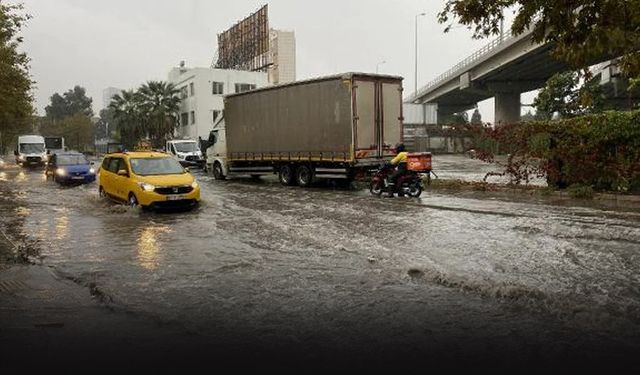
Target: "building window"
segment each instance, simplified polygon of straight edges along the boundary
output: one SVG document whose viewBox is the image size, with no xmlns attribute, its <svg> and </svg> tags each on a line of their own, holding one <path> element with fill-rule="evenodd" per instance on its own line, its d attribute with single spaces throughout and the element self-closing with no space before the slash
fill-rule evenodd
<svg viewBox="0 0 640 375">
<path fill-rule="evenodd" d="M 212 117 L 214 125 L 216 121 L 218 119 L 221 113 L 221 111 L 219 110 L 213 110 L 212 113 Z"/>
<path fill-rule="evenodd" d="M 215 95 L 222 95 L 224 86 L 223 82 L 213 82 L 212 85 L 212 94 Z"/>
<path fill-rule="evenodd" d="M 190 113 L 191 120 L 191 124 L 195 124 L 195 113 L 196 112 L 192 111 Z"/>
<path fill-rule="evenodd" d="M 193 96 L 194 94 L 194 84 L 193 82 L 189 84 L 190 96 Z"/>
<path fill-rule="evenodd" d="M 181 114 L 181 120 L 180 122 L 182 126 L 184 126 L 188 125 L 189 121 L 189 113 L 186 112 Z"/>
<path fill-rule="evenodd" d="M 183 99 L 187 98 L 188 94 L 187 90 L 187 86 L 184 86 L 180 88 L 180 95 L 181 99 Z"/>
<path fill-rule="evenodd" d="M 255 84 L 237 83 L 235 85 L 235 91 L 236 93 L 240 93 L 256 89 L 256 85 Z"/>
</svg>

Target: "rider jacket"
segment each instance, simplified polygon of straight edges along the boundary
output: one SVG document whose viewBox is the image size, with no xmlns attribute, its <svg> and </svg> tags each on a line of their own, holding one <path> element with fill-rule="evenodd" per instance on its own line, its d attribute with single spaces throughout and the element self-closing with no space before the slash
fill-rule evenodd
<svg viewBox="0 0 640 375">
<path fill-rule="evenodd" d="M 390 164 L 394 165 L 398 165 L 398 169 L 406 169 L 406 164 L 408 152 L 399 152 L 395 158 L 391 160 Z"/>
</svg>

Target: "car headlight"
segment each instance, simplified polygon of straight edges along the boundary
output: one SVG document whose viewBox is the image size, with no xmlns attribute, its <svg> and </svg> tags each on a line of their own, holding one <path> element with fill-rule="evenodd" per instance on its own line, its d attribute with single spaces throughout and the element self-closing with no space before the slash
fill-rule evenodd
<svg viewBox="0 0 640 375">
<path fill-rule="evenodd" d="M 20 161 L 24 161 L 27 159 L 22 155 L 20 155 L 19 158 Z"/>
<path fill-rule="evenodd" d="M 140 183 L 138 184 L 142 190 L 149 192 L 153 191 L 155 188 L 155 186 L 150 184 L 144 183 Z"/>
<path fill-rule="evenodd" d="M 194 189 L 198 187 L 200 185 L 197 183 L 198 182 L 194 180 L 191 185 Z"/>
<path fill-rule="evenodd" d="M 90 174 L 95 174 L 95 169 L 94 168 L 90 168 L 89 171 Z"/>
<path fill-rule="evenodd" d="M 61 168 L 57 168 L 56 170 L 56 174 L 60 176 L 62 176 L 66 175 L 66 171 L 65 170 Z"/>
</svg>

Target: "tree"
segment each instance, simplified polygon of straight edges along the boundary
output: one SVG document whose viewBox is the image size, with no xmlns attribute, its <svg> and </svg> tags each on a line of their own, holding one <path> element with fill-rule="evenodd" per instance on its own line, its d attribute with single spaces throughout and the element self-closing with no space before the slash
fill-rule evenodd
<svg viewBox="0 0 640 375">
<path fill-rule="evenodd" d="M 621 57 L 621 68 L 628 78 L 640 80 L 640 1 L 598 0 L 555 1 L 551 0 L 448 0 L 444 8 L 438 15 L 440 23 L 448 23 L 445 32 L 450 29 L 454 21 L 474 29 L 474 38 L 481 38 L 499 34 L 500 24 L 504 17 L 503 11 L 511 7 L 516 15 L 511 30 L 514 35 L 519 35 L 531 27 L 534 42 L 549 42 L 554 43 L 552 54 L 557 58 L 567 63 L 576 70 L 585 69 L 595 61 L 604 57 Z"/>
<path fill-rule="evenodd" d="M 573 72 L 554 74 L 547 82 L 545 86 L 540 91 L 533 103 L 537 111 L 537 115 L 542 118 L 547 120 L 551 119 L 556 112 L 562 119 L 584 114 L 601 112 L 604 108 L 604 100 L 601 88 L 597 81 L 588 81 L 581 86 L 578 73 Z"/>
<path fill-rule="evenodd" d="M 180 102 L 179 91 L 170 83 L 159 81 L 149 81 L 141 86 L 137 91 L 125 91 L 113 97 L 109 107 L 113 112 L 113 118 L 122 143 L 129 148 L 135 146 L 139 141 L 148 138 L 154 147 L 161 147 L 165 139 L 173 134 L 178 124 L 178 114 Z"/>
<path fill-rule="evenodd" d="M 115 128 L 116 123 L 114 117 L 114 110 L 109 107 L 108 108 L 102 109 L 99 113 L 99 119 L 96 125 L 96 138 L 101 139 L 110 138 Z"/>
<path fill-rule="evenodd" d="M 92 103 L 92 98 L 87 97 L 85 88 L 77 85 L 74 88 L 69 90 L 62 95 L 55 93 L 50 99 L 52 103 L 45 108 L 47 116 L 52 122 L 59 121 L 69 116 L 73 116 L 77 114 L 81 114 L 89 118 L 93 116 Z"/>
<path fill-rule="evenodd" d="M 23 5 L 10 5 L 0 2 L 0 152 L 4 154 L 9 143 L 14 142 L 17 135 L 29 129 L 33 112 L 31 89 L 34 83 L 29 74 L 29 57 L 24 53 L 19 53 L 18 48 L 23 39 L 18 34 L 20 30 L 31 17 L 27 15 L 19 14 L 23 9 Z"/>
<path fill-rule="evenodd" d="M 109 107 L 113 112 L 113 118 L 115 122 L 117 132 L 119 133 L 120 139 L 124 146 L 128 148 L 132 147 L 141 139 L 146 136 L 147 130 L 143 121 L 140 107 L 141 105 L 140 96 L 135 92 L 131 90 L 127 90 L 113 96 Z"/>
<path fill-rule="evenodd" d="M 481 125 L 482 123 L 482 118 L 480 113 L 478 109 L 476 108 L 473 113 L 471 119 L 470 123 L 473 125 Z"/>
<path fill-rule="evenodd" d="M 152 142 L 156 146 L 161 146 L 166 137 L 173 134 L 178 124 L 178 114 L 180 102 L 179 91 L 173 84 L 160 81 L 150 81 L 140 87 L 138 91 L 141 103 L 141 111 L 146 121 L 148 134 Z"/>
</svg>

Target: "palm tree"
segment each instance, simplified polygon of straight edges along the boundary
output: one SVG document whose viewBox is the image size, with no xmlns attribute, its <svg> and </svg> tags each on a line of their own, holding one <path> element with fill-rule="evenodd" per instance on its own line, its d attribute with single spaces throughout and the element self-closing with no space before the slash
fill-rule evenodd
<svg viewBox="0 0 640 375">
<path fill-rule="evenodd" d="M 140 95 L 132 90 L 124 91 L 119 94 L 114 95 L 109 106 L 113 111 L 113 117 L 116 123 L 116 128 L 120 135 L 121 140 L 125 147 L 130 148 L 134 146 L 138 141 L 146 136 L 147 132 L 147 128 L 141 112 L 141 104 Z"/>
<path fill-rule="evenodd" d="M 140 87 L 138 92 L 140 103 L 140 112 L 145 120 L 147 133 L 154 146 L 161 147 L 164 139 L 173 134 L 178 124 L 178 115 L 180 104 L 179 90 L 175 88 L 173 84 L 161 81 L 149 81 Z"/>
</svg>

